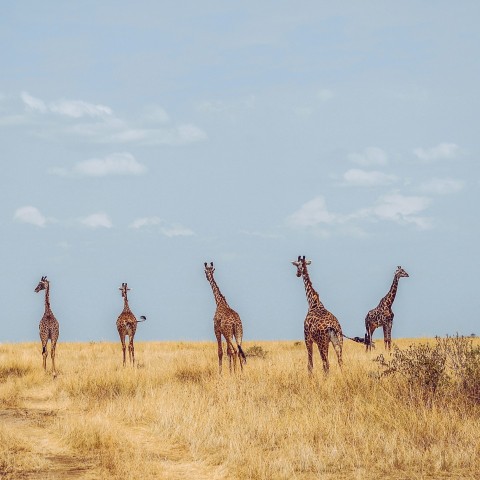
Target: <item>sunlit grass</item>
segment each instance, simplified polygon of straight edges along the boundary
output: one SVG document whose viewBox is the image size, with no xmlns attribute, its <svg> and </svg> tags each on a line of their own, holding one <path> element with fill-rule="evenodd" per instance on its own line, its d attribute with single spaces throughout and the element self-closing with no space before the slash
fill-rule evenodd
<svg viewBox="0 0 480 480">
<path fill-rule="evenodd" d="M 461 476 L 472 479 L 480 468 L 480 405 L 447 397 L 431 404 L 412 403 L 399 389 L 398 378 L 379 378 L 379 365 L 372 360 L 384 349 L 377 341 L 377 351 L 367 355 L 363 346 L 347 341 L 344 346 L 344 369 L 340 370 L 332 351 L 330 375 L 323 375 L 319 354 L 315 352 L 313 376 L 308 375 L 304 344 L 292 342 L 247 342 L 245 347 L 259 346 L 263 355 L 249 357 L 243 373 L 228 374 L 228 363 L 219 377 L 215 343 L 137 343 L 136 348 L 137 366 L 123 368 L 120 344 L 109 343 L 59 344 L 57 351 L 58 378 L 54 380 L 41 370 L 41 355 L 37 344 L 2 345 L 0 351 L 0 406 L 24 408 L 40 389 L 52 409 L 57 406 L 59 412 L 49 427 L 75 452 L 92 454 L 110 478 L 182 478 L 183 473 L 192 477 L 272 479 L 311 478 L 422 478 Z M 427 340 L 397 340 L 400 347 Z M 16 462 L 23 451 L 16 449 Z M 24 452 L 28 456 L 28 440 Z"/>
</svg>

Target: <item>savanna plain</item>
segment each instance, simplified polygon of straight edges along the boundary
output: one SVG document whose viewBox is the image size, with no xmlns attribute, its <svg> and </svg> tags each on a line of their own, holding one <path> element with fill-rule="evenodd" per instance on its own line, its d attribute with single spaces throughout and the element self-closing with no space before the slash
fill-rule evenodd
<svg viewBox="0 0 480 480">
<path fill-rule="evenodd" d="M 458 376 L 455 354 L 441 366 L 434 350 L 436 339 L 395 340 L 396 349 L 387 354 L 379 340 L 372 353 L 366 353 L 363 345 L 344 340 L 344 367 L 339 369 L 332 347 L 330 351 L 330 374 L 324 376 L 319 355 L 315 351 L 313 375 L 308 375 L 304 342 L 244 342 L 247 362 L 243 372 L 229 373 L 225 354 L 223 375 L 218 374 L 217 351 L 214 342 L 148 342 L 136 344 L 136 366 L 123 367 L 120 343 L 58 343 L 56 358 L 58 377 L 53 380 L 49 356 L 47 374 L 43 370 L 39 343 L 0 344 L 0 479 L 328 479 L 476 479 L 480 478 L 480 408 L 478 370 Z M 468 339 L 470 350 L 478 353 L 480 340 Z"/>
</svg>

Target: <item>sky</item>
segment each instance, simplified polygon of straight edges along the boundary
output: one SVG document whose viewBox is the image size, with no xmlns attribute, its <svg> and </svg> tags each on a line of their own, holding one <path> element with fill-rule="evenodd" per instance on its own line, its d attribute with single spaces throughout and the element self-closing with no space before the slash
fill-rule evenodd
<svg viewBox="0 0 480 480">
<path fill-rule="evenodd" d="M 346 336 L 363 336 L 365 316 L 389 290 L 398 264 L 411 275 L 400 280 L 394 311 L 393 338 L 478 333 L 480 298 L 477 292 L 480 230 L 477 212 L 480 187 L 479 2 L 469 1 L 301 1 L 95 1 L 71 2 L 26 0 L 0 3 L 0 179 L 1 291 L 2 311 L 0 342 L 37 341 L 45 296 L 33 292 L 42 275 L 49 277 L 52 309 L 60 323 L 60 341 L 117 341 L 116 320 L 124 306 L 118 286 L 127 281 L 131 311 L 148 317 L 137 329 L 136 340 L 182 341 L 213 340 L 214 297 L 203 271 L 204 262 L 214 261 L 217 285 L 243 321 L 245 345 L 256 340 L 301 339 L 307 306 L 303 283 L 290 262 L 302 254 L 311 260 L 310 277 L 323 303 L 339 320 Z"/>
</svg>

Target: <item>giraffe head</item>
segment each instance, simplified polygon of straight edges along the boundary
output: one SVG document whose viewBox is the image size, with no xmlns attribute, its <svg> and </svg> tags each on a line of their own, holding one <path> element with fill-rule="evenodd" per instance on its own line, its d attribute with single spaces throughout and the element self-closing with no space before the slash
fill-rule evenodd
<svg viewBox="0 0 480 480">
<path fill-rule="evenodd" d="M 38 284 L 34 291 L 37 293 L 47 288 L 49 283 L 46 276 L 42 276 L 41 279 Z"/>
<path fill-rule="evenodd" d="M 311 264 L 311 261 L 305 259 L 305 256 L 301 257 L 299 255 L 297 261 L 292 261 L 291 263 L 295 266 L 297 267 L 297 271 L 296 276 L 300 277 L 306 272 L 307 266 Z"/>
<path fill-rule="evenodd" d="M 400 266 L 398 266 L 396 272 L 395 271 L 395 275 L 397 278 L 404 277 L 409 277 L 408 273 Z"/>
<path fill-rule="evenodd" d="M 210 281 L 210 278 L 213 278 L 213 274 L 215 270 L 213 262 L 210 262 L 210 266 L 207 262 L 204 263 L 206 279 Z"/>
<path fill-rule="evenodd" d="M 131 290 L 128 288 L 127 283 L 122 283 L 122 286 L 118 289 L 121 290 L 122 297 L 126 299 L 127 299 L 127 291 Z"/>
</svg>

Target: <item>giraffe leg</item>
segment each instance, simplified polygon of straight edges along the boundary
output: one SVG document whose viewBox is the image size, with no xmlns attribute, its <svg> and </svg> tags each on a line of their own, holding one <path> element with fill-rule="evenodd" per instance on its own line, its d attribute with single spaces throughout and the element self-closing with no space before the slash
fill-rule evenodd
<svg viewBox="0 0 480 480">
<path fill-rule="evenodd" d="M 308 370 L 309 374 L 311 374 L 313 369 L 313 342 L 311 338 L 307 338 L 309 339 L 305 339 L 306 349 L 307 347 L 308 363 Z"/>
<path fill-rule="evenodd" d="M 56 342 L 52 342 L 51 345 L 51 354 L 52 366 L 52 370 L 53 378 L 56 378 L 57 374 L 55 364 L 55 358 L 56 346 Z"/>
<path fill-rule="evenodd" d="M 134 367 L 135 363 L 134 352 L 134 348 L 133 337 L 130 337 L 129 340 L 129 344 L 128 348 L 129 352 L 129 360 L 133 365 Z"/>
<path fill-rule="evenodd" d="M 120 339 L 122 344 L 123 358 L 123 366 L 127 365 L 126 364 L 126 348 L 125 339 L 125 335 L 120 334 Z"/>
<path fill-rule="evenodd" d="M 43 364 L 43 368 L 46 372 L 46 360 L 48 355 L 47 346 L 48 341 L 48 337 L 45 336 L 41 334 L 40 335 L 42 346 L 42 350 Z"/>
<path fill-rule="evenodd" d="M 219 374 L 223 373 L 222 372 L 222 365 L 223 351 L 221 339 L 221 334 L 216 334 L 217 342 L 218 357 L 219 369 Z"/>
<path fill-rule="evenodd" d="M 371 351 L 372 347 L 372 342 L 374 329 L 373 327 L 369 325 L 367 328 L 368 344 L 367 342 L 366 349 L 367 351 Z"/>
<path fill-rule="evenodd" d="M 386 350 L 388 346 L 388 349 L 390 352 L 391 348 L 391 337 L 392 323 L 390 322 L 384 326 L 384 335 L 386 338 L 386 343 L 385 341 L 386 346 Z"/>
<path fill-rule="evenodd" d="M 326 375 L 329 371 L 328 350 L 329 341 L 328 340 L 326 341 L 322 341 L 322 344 L 317 344 L 318 346 L 319 352 L 322 360 L 324 372 Z"/>
<path fill-rule="evenodd" d="M 338 363 L 340 367 L 341 368 L 343 364 L 342 353 L 342 343 L 343 343 L 337 334 L 334 330 L 330 330 L 329 333 L 330 339 L 332 343 L 337 356 Z"/>
<path fill-rule="evenodd" d="M 384 346 L 385 350 L 389 350 L 388 333 L 388 327 L 385 323 L 382 328 L 383 328 L 384 342 Z"/>
<path fill-rule="evenodd" d="M 48 354 L 47 346 L 46 342 L 45 345 L 42 346 L 42 350 L 43 364 L 43 368 L 45 372 L 46 370 L 46 362 Z"/>
</svg>

